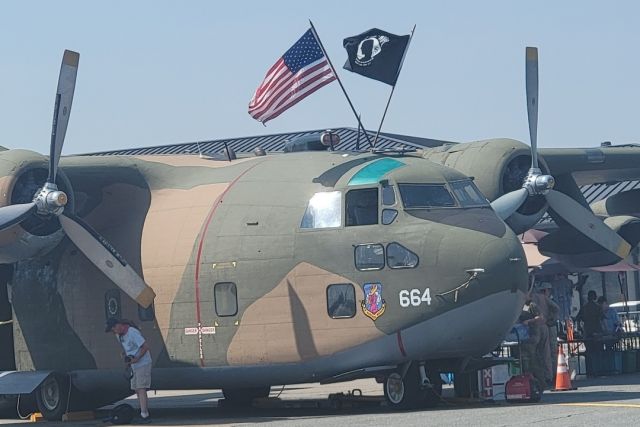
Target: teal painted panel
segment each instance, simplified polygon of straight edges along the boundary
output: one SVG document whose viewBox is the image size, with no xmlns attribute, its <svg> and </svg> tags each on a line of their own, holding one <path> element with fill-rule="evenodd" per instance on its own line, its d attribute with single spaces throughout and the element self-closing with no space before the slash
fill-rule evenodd
<svg viewBox="0 0 640 427">
<path fill-rule="evenodd" d="M 383 177 L 386 174 L 390 171 L 406 165 L 404 163 L 396 159 L 388 158 L 384 158 L 375 161 L 360 169 L 351 179 L 348 184 L 350 186 L 370 184 L 378 183 Z"/>
</svg>

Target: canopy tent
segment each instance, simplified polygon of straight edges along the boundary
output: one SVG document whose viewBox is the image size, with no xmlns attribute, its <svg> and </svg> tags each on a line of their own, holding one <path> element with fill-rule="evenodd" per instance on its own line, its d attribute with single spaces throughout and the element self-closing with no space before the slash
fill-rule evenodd
<svg viewBox="0 0 640 427">
<path fill-rule="evenodd" d="M 525 254 L 529 271 L 536 270 L 536 274 L 547 274 L 570 273 L 566 266 L 558 261 L 539 253 L 537 244 L 531 243 L 524 243 L 522 244 Z"/>
<path fill-rule="evenodd" d="M 572 273 L 593 271 L 604 272 L 617 272 L 640 271 L 640 265 L 624 260 L 612 265 L 578 269 L 566 266 L 560 262 L 539 252 L 537 242 L 548 233 L 540 230 L 532 229 L 519 236 L 527 259 L 527 263 L 530 270 L 536 269 L 538 274 Z"/>
</svg>

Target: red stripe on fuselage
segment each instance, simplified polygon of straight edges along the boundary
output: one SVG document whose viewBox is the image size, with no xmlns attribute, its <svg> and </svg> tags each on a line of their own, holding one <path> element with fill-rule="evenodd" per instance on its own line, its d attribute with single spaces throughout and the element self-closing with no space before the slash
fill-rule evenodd
<svg viewBox="0 0 640 427">
<path fill-rule="evenodd" d="M 402 356 L 405 357 L 407 356 L 406 353 L 402 339 L 401 335 L 401 331 L 397 331 L 397 338 L 398 346 Z"/>
<path fill-rule="evenodd" d="M 204 241 L 210 224 L 214 214 L 217 208 L 227 193 L 239 179 L 256 166 L 257 166 L 257 163 L 243 172 L 233 180 L 214 202 L 210 211 L 205 221 L 198 246 L 195 268 L 194 287 L 195 285 L 196 318 L 198 330 L 199 353 L 200 365 L 204 368 L 204 355 L 202 341 L 202 325 L 201 320 L 200 297 L 199 283 L 200 265 Z"/>
</svg>

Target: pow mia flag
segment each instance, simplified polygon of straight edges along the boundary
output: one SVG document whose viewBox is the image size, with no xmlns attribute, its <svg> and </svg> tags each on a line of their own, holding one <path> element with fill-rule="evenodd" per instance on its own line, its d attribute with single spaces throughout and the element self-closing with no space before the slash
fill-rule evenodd
<svg viewBox="0 0 640 427">
<path fill-rule="evenodd" d="M 376 28 L 373 28 L 359 35 L 343 39 L 343 45 L 347 52 L 348 59 L 343 68 L 359 74 L 394 86 L 396 82 L 410 36 L 400 36 L 389 33 Z"/>
</svg>

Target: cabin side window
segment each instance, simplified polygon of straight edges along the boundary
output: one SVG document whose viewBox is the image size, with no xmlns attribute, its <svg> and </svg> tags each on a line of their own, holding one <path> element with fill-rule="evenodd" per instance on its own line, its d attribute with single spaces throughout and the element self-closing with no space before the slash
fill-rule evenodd
<svg viewBox="0 0 640 427">
<path fill-rule="evenodd" d="M 355 316 L 356 312 L 355 290 L 353 285 L 349 283 L 350 284 L 332 284 L 327 287 L 327 311 L 329 316 L 334 319 L 351 318 Z"/>
<path fill-rule="evenodd" d="M 386 252 L 387 265 L 392 269 L 409 268 L 415 268 L 418 264 L 419 260 L 417 255 L 408 249 L 398 243 L 393 242 L 387 245 Z"/>
<path fill-rule="evenodd" d="M 120 289 L 110 289 L 105 292 L 105 315 L 106 319 L 113 318 L 121 318 L 121 308 Z"/>
<path fill-rule="evenodd" d="M 237 292 L 237 288 L 235 284 L 231 282 L 219 282 L 214 285 L 214 301 L 216 314 L 221 317 L 231 316 L 235 316 L 238 311 Z"/>
<path fill-rule="evenodd" d="M 346 226 L 356 226 L 378 224 L 378 188 L 369 188 L 364 189 L 351 190 L 346 193 L 345 206 L 346 213 L 345 218 L 346 222 Z"/>
<path fill-rule="evenodd" d="M 354 254 L 356 268 L 361 271 L 372 270 L 379 270 L 383 269 L 385 264 L 384 253 L 384 248 L 382 244 L 363 244 L 355 247 Z"/>
<path fill-rule="evenodd" d="M 318 192 L 313 195 L 309 202 L 301 222 L 301 229 L 315 229 L 337 227 L 341 226 L 341 191 L 333 191 L 331 192 Z"/>
<path fill-rule="evenodd" d="M 140 321 L 151 321 L 155 320 L 155 313 L 154 306 L 152 303 L 149 307 L 145 308 L 139 305 L 138 306 L 138 316 Z"/>
</svg>

